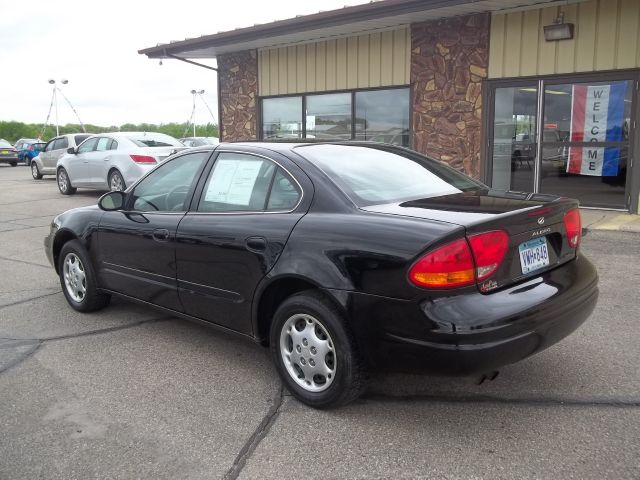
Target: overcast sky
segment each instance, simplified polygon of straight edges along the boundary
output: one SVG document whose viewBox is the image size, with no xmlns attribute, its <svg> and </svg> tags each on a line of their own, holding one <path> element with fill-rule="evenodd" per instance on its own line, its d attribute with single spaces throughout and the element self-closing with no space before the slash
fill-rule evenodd
<svg viewBox="0 0 640 480">
<path fill-rule="evenodd" d="M 0 0 L 0 120 L 13 120 L 31 123 L 44 122 L 48 113 L 52 91 L 47 79 L 69 79 L 69 84 L 59 86 L 75 107 L 83 122 L 104 126 L 146 122 L 151 123 L 185 122 L 190 118 L 192 104 L 191 89 L 204 89 L 206 101 L 217 116 L 216 72 L 173 60 L 164 60 L 162 66 L 136 51 L 158 44 L 292 17 L 366 2 L 362 0 L 224 0 L 183 0 L 176 2 L 141 0 L 98 2 L 67 0 Z M 77 123 L 75 116 L 63 98 L 58 96 L 59 124 Z M 211 121 L 211 117 L 203 103 L 198 100 L 196 108 L 196 123 Z M 53 111 L 50 122 L 55 123 Z"/>
</svg>

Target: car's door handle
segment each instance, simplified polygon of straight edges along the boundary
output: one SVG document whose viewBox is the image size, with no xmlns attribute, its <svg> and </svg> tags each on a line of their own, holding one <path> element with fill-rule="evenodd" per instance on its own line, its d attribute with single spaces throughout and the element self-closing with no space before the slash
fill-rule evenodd
<svg viewBox="0 0 640 480">
<path fill-rule="evenodd" d="M 166 229 L 155 229 L 152 234 L 154 240 L 162 242 L 165 242 L 169 240 L 170 234 L 168 230 Z"/>
<path fill-rule="evenodd" d="M 258 251 L 264 251 L 267 246 L 267 242 L 265 238 L 261 237 L 250 237 L 246 239 L 246 244 L 249 250 Z"/>
</svg>

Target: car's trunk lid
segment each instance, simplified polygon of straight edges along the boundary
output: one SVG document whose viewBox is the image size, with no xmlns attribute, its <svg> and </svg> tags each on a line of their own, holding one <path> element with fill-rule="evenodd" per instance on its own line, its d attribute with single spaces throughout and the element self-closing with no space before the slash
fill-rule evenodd
<svg viewBox="0 0 640 480">
<path fill-rule="evenodd" d="M 169 156 L 175 153 L 179 152 L 188 148 L 189 147 L 167 146 L 169 147 L 162 146 L 164 147 L 143 147 L 138 149 L 134 154 L 146 155 L 150 156 L 155 157 L 158 163 L 162 162 Z"/>
<path fill-rule="evenodd" d="M 509 237 L 508 250 L 502 263 L 495 273 L 478 284 L 480 291 L 487 292 L 511 284 L 553 268 L 574 258 L 576 251 L 569 246 L 563 217 L 568 211 L 578 207 L 578 202 L 570 199 L 548 195 L 480 190 L 470 191 L 396 203 L 363 207 L 365 211 L 422 218 L 441 221 L 464 226 L 467 237 L 494 230 L 505 230 Z"/>
</svg>

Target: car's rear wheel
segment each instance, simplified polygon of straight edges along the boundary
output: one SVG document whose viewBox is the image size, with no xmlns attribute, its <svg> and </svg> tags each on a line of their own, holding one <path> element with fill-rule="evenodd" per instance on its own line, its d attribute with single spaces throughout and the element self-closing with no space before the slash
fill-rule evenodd
<svg viewBox="0 0 640 480">
<path fill-rule="evenodd" d="M 35 161 L 32 161 L 31 165 L 31 169 L 32 177 L 37 180 L 40 179 L 42 179 L 43 175 L 41 174 Z"/>
<path fill-rule="evenodd" d="M 17 166 L 17 162 L 10 162 L 10 166 L 12 167 L 16 167 Z"/>
<path fill-rule="evenodd" d="M 365 390 L 365 373 L 354 338 L 339 309 L 317 292 L 307 291 L 291 296 L 281 304 L 274 315 L 270 335 L 271 352 L 280 376 L 290 392 L 299 400 L 308 405 L 317 408 L 328 408 L 346 404 L 354 400 Z"/>
<path fill-rule="evenodd" d="M 63 195 L 69 195 L 73 194 L 78 190 L 74 187 L 72 187 L 68 174 L 64 168 L 59 168 L 57 172 L 57 181 L 58 187 L 60 191 Z"/>
<path fill-rule="evenodd" d="M 111 191 L 123 191 L 127 188 L 124 180 L 120 172 L 114 169 L 109 175 L 108 180 L 109 187 Z"/>
<path fill-rule="evenodd" d="M 96 279 L 95 274 L 88 258 L 86 251 L 80 242 L 75 239 L 66 243 L 63 247 L 59 256 L 59 273 L 62 290 L 68 303 L 77 311 L 86 312 L 94 311 L 105 307 L 110 302 L 110 296 L 97 291 Z"/>
</svg>

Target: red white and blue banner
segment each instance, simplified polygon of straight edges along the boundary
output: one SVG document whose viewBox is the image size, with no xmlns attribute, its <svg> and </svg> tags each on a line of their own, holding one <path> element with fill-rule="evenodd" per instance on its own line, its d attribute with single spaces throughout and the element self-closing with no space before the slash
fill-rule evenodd
<svg viewBox="0 0 640 480">
<path fill-rule="evenodd" d="M 583 85 L 573 85 L 572 110 L 570 137 L 570 142 L 617 142 L 622 140 L 622 132 L 624 117 L 624 102 L 626 91 L 626 82 L 604 85 L 591 86 Z M 569 160 L 567 164 L 567 173 L 595 176 L 618 176 L 618 164 L 620 156 L 620 147 L 592 147 L 588 145 L 577 147 L 570 147 L 569 152 Z"/>
</svg>

